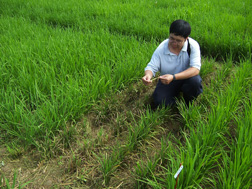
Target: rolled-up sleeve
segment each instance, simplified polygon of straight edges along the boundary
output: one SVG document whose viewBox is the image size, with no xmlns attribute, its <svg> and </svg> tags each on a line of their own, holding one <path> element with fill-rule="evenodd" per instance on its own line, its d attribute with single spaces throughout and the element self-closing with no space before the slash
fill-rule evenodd
<svg viewBox="0 0 252 189">
<path fill-rule="evenodd" d="M 192 41 L 191 39 L 192 44 L 191 45 L 190 63 L 190 67 L 194 67 L 200 70 L 201 66 L 201 55 L 200 48 L 199 44 L 195 41 L 194 40 Z"/>
</svg>

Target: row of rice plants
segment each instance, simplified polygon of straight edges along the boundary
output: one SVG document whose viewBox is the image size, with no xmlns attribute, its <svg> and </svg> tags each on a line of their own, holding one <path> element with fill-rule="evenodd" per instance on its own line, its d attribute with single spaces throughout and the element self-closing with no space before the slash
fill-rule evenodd
<svg viewBox="0 0 252 189">
<path fill-rule="evenodd" d="M 243 113 L 236 117 L 237 121 L 236 135 L 231 142 L 225 141 L 230 151 L 223 149 L 222 154 L 222 161 L 220 165 L 220 170 L 217 176 L 216 175 L 217 179 L 213 182 L 215 188 L 251 188 L 252 174 L 251 168 L 252 164 L 252 161 L 250 157 L 252 153 L 251 141 L 252 139 L 252 108 L 251 102 L 247 97 L 243 101 L 244 108 Z M 250 90 L 250 99 L 252 95 Z"/>
<path fill-rule="evenodd" d="M 208 55 L 222 57 L 226 57 L 231 54 L 237 60 L 238 57 L 249 57 L 251 54 L 251 35 L 252 29 L 250 24 L 252 17 L 251 11 L 252 4 L 249 0 L 237 1 L 227 4 L 225 0 L 217 1 L 219 0 L 203 2 L 199 0 L 195 1 L 191 1 L 187 0 L 182 2 L 178 1 L 171 2 L 167 0 L 163 1 L 142 0 L 136 1 L 117 1 L 113 0 L 93 1 L 65 1 L 63 0 L 55 2 L 47 1 L 24 1 L 22 2 L 13 0 L 2 2 L 2 12 L 7 15 L 16 16 L 21 16 L 40 24 L 45 23 L 53 27 L 58 27 L 66 28 L 71 27 L 83 30 L 95 30 L 100 27 L 108 29 L 111 33 L 120 33 L 126 35 L 132 35 L 145 40 L 155 39 L 159 41 L 167 38 L 169 25 L 174 20 L 180 18 L 187 20 L 191 23 L 193 28 L 191 36 L 197 40 L 201 45 L 202 51 L 204 55 Z"/>
<path fill-rule="evenodd" d="M 224 141 L 227 147 L 221 151 L 222 158 L 222 162 L 220 164 L 220 170 L 214 185 L 217 188 L 251 188 L 251 184 L 252 172 L 251 170 L 252 162 L 250 157 L 252 152 L 251 142 L 252 126 L 252 107 L 251 100 L 252 94 L 251 87 L 245 87 L 246 86 L 251 86 L 252 82 L 251 73 L 245 73 L 241 71 L 237 73 L 237 78 L 243 78 L 244 80 L 242 87 L 246 88 L 241 90 L 242 92 L 245 91 L 247 95 L 240 101 L 241 107 L 238 111 L 238 114 L 234 118 L 235 127 L 230 128 L 231 141 L 224 138 Z M 248 62 L 249 66 L 245 64 L 243 70 L 251 69 L 251 62 Z M 231 133 L 235 133 L 233 137 Z M 229 151 L 226 150 L 228 147 Z M 238 94 L 241 95 L 241 93 Z"/>
<path fill-rule="evenodd" d="M 121 163 L 124 159 L 126 155 L 128 155 L 136 150 L 138 146 L 146 140 L 154 136 L 155 131 L 162 121 L 165 116 L 169 110 L 170 109 L 164 109 L 164 108 L 157 112 L 152 112 L 148 109 L 140 116 L 139 121 L 135 120 L 134 115 L 132 115 L 132 119 L 133 123 L 130 123 L 128 127 L 128 136 L 124 144 L 119 143 L 113 147 L 112 152 L 110 155 L 106 154 L 101 154 L 100 157 L 96 155 L 99 161 L 100 165 L 100 170 L 103 176 L 103 181 L 105 186 L 109 186 L 109 183 L 111 178 L 116 170 L 116 168 L 120 166 Z"/>
<path fill-rule="evenodd" d="M 184 135 L 185 139 L 185 143 L 181 143 L 176 147 L 169 145 L 165 152 L 167 165 L 161 167 L 163 171 L 157 172 L 148 168 L 148 163 L 144 169 L 151 171 L 151 176 L 145 177 L 141 177 L 140 182 L 156 188 L 174 188 L 175 182 L 173 177 L 181 162 L 185 168 L 180 174 L 178 184 L 179 188 L 196 187 L 203 187 L 208 186 L 222 188 L 251 188 L 251 161 L 249 160 L 251 149 L 250 141 L 251 127 L 251 102 L 247 99 L 251 97 L 251 90 L 248 91 L 251 85 L 251 73 L 246 71 L 251 69 L 251 62 L 247 61 L 240 67 L 236 67 L 236 73 L 233 75 L 229 85 L 220 90 L 216 102 L 211 104 L 207 111 L 206 109 L 203 117 L 199 117 L 201 110 L 194 105 L 189 107 L 189 109 L 185 108 L 183 102 L 180 107 L 180 111 L 183 117 L 186 117 L 185 125 L 189 130 L 186 129 Z M 234 124 L 237 119 L 237 134 L 235 139 L 230 144 L 230 127 Z M 246 102 L 243 106 L 243 98 Z M 196 112 L 192 110 L 196 108 Z M 229 174 L 231 170 L 233 174 Z M 239 110 L 244 108 L 244 111 Z M 203 104 L 199 106 L 205 106 Z"/>
<path fill-rule="evenodd" d="M 22 18 L 5 17 L 0 20 L 1 28 L 6 31 L 0 36 L 1 50 L 1 71 L 2 75 L 1 80 L 2 85 L 0 93 L 1 95 L 1 133 L 6 133 L 6 137 L 14 136 L 29 146 L 34 145 L 44 151 L 40 141 L 51 141 L 51 139 L 57 131 L 62 129 L 67 121 L 76 120 L 93 105 L 94 101 L 106 94 L 117 90 L 139 78 L 142 73 L 142 68 L 146 61 L 150 50 L 151 45 L 154 49 L 154 45 L 149 43 L 142 43 L 131 37 L 117 35 L 112 35 L 108 32 L 102 29 L 95 32 L 87 31 L 84 33 L 80 31 L 74 33 L 72 29 L 61 30 L 60 28 L 56 29 L 43 25 L 37 25 Z M 15 28 L 19 28 L 18 33 Z"/>
</svg>

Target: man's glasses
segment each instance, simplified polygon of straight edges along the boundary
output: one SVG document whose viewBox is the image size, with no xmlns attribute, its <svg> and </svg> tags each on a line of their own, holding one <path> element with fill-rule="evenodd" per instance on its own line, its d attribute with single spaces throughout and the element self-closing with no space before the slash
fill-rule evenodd
<svg viewBox="0 0 252 189">
<path fill-rule="evenodd" d="M 172 43 L 176 42 L 177 44 L 181 44 L 185 41 L 181 40 L 178 40 L 170 36 L 169 35 L 169 39 Z"/>
</svg>

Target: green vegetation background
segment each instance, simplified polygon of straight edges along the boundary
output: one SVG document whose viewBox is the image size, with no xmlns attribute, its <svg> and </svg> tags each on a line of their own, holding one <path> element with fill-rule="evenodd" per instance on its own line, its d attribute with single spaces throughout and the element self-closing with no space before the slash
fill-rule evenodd
<svg viewBox="0 0 252 189">
<path fill-rule="evenodd" d="M 225 59 L 230 56 L 234 61 L 240 58 L 247 58 L 251 56 L 252 13 L 251 12 L 252 4 L 250 0 L 229 2 L 223 1 L 174 1 L 166 0 L 158 1 L 144 0 L 132 1 L 114 0 L 92 1 L 61 0 L 56 2 L 43 0 L 36 1 L 30 0 L 1 0 L 0 5 L 0 32 L 1 92 L 1 108 L 0 112 L 2 137 L 15 136 L 26 144 L 38 145 L 37 141 L 45 136 L 49 136 L 57 130 L 62 128 L 67 121 L 75 120 L 84 113 L 100 98 L 109 93 L 113 93 L 141 77 L 145 66 L 159 42 L 167 38 L 170 23 L 176 19 L 184 19 L 191 23 L 192 29 L 191 37 L 195 38 L 200 43 L 203 56 L 210 56 Z"/>
<path fill-rule="evenodd" d="M 246 144 L 251 144 L 251 88 L 251 64 L 252 0 L 236 1 L 216 0 L 208 1 L 196 0 L 192 1 L 188 0 L 181 1 L 175 0 L 84 0 L 60 0 L 56 1 L 42 0 L 0 0 L 0 107 L 0 144 L 8 144 L 9 150 L 16 149 L 17 144 L 22 144 L 24 148 L 34 147 L 47 154 L 53 145 L 55 136 L 62 131 L 66 131 L 66 127 L 69 122 L 75 123 L 100 100 L 121 90 L 139 80 L 143 75 L 143 70 L 150 59 L 153 52 L 159 43 L 168 37 L 170 23 L 176 19 L 183 19 L 188 21 L 192 27 L 191 37 L 199 42 L 205 64 L 201 72 L 203 76 L 208 72 L 213 72 L 214 61 L 208 61 L 208 57 L 225 62 L 224 68 L 217 70 L 210 86 L 205 89 L 204 105 L 192 108 L 188 111 L 181 109 L 184 125 L 190 129 L 190 138 L 185 136 L 187 149 L 181 146 L 181 158 L 189 168 L 181 174 L 181 178 L 183 186 L 199 184 L 207 173 L 214 168 L 222 156 L 222 171 L 218 176 L 220 182 L 229 187 L 234 183 L 250 188 L 251 174 L 247 168 L 252 166 L 248 158 L 252 148 Z M 146 128 L 146 124 L 154 124 L 151 120 L 158 120 L 167 113 L 158 112 L 141 117 L 141 121 L 135 125 L 137 131 L 129 129 L 129 141 L 127 149 L 119 149 L 121 156 L 109 159 L 99 159 L 106 165 L 108 160 L 115 164 L 111 169 L 115 169 L 128 151 L 132 151 L 137 143 L 142 132 L 149 132 L 151 128 Z M 230 122 L 235 122 L 237 126 L 237 143 L 224 137 L 229 127 Z M 173 157 L 171 169 L 177 169 L 176 164 L 180 161 Z M 233 66 L 237 68 L 232 79 L 228 78 Z M 104 171 L 104 181 L 108 183 L 111 176 Z M 230 85 L 222 86 L 225 79 L 230 79 Z M 231 167 L 234 172 L 234 177 L 228 175 Z M 227 145 L 218 146 L 220 140 Z M 191 125 L 197 125 L 197 133 Z M 135 169 L 141 172 L 141 164 Z M 239 175 L 240 167 L 244 172 Z M 227 153 L 221 149 L 230 149 Z M 211 182 L 208 176 L 205 180 Z M 205 111 L 206 116 L 200 114 Z M 240 182 L 233 182 L 236 178 Z M 248 124 L 250 127 L 241 127 Z M 152 185 L 154 181 L 148 180 Z M 211 107 L 208 113 L 207 107 Z M 238 162 L 244 157 L 244 161 Z M 239 104 L 244 101 L 244 105 Z"/>
</svg>

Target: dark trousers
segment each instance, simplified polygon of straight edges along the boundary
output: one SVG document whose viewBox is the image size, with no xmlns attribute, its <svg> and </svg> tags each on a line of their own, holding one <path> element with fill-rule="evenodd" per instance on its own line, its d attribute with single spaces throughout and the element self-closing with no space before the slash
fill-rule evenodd
<svg viewBox="0 0 252 189">
<path fill-rule="evenodd" d="M 178 97 L 181 91 L 183 93 L 183 97 L 187 105 L 201 93 L 203 92 L 203 89 L 201 84 L 202 80 L 200 76 L 198 75 L 184 80 L 176 80 L 167 85 L 163 84 L 159 79 L 159 81 L 153 94 L 154 106 L 156 107 L 164 104 L 165 106 L 174 105 L 176 102 L 176 97 Z"/>
</svg>

